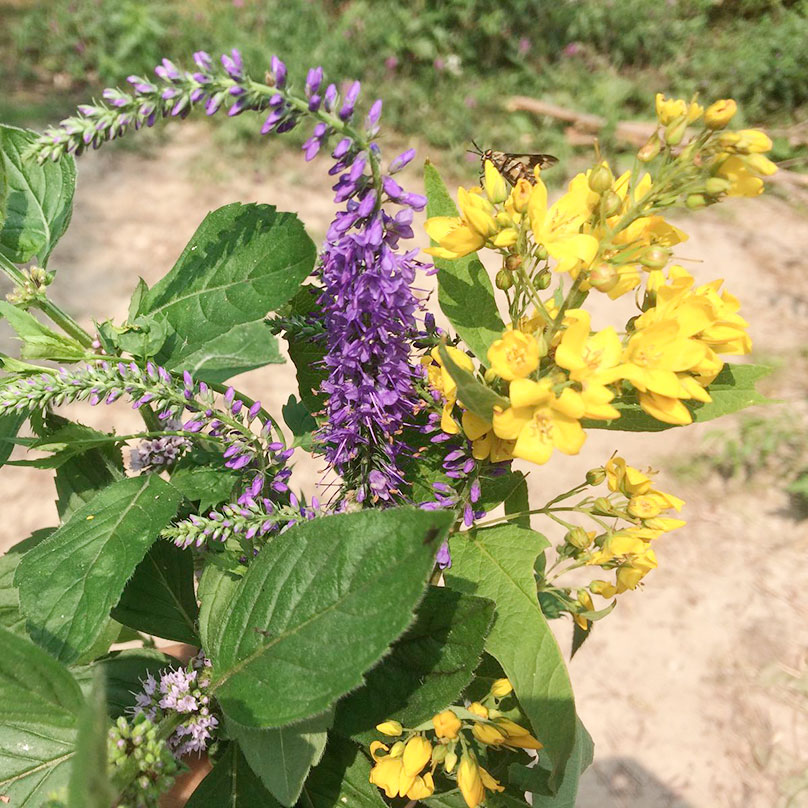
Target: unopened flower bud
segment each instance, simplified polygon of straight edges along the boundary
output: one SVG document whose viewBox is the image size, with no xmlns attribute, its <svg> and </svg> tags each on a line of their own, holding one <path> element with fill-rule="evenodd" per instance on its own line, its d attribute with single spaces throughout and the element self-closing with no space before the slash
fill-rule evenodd
<svg viewBox="0 0 808 808">
<path fill-rule="evenodd" d="M 612 504 L 604 497 L 598 497 L 593 504 L 593 513 L 601 515 L 612 515 L 614 511 Z"/>
<path fill-rule="evenodd" d="M 640 258 L 640 262 L 645 266 L 652 269 L 662 268 L 667 264 L 671 254 L 671 250 L 656 245 L 646 249 Z"/>
<path fill-rule="evenodd" d="M 495 680 L 491 687 L 491 695 L 498 699 L 502 699 L 508 695 L 513 691 L 513 687 L 509 679 L 505 678 Z"/>
<path fill-rule="evenodd" d="M 661 148 L 661 141 L 656 131 L 643 146 L 639 150 L 636 157 L 642 162 L 649 162 L 655 158 L 659 153 Z"/>
<path fill-rule="evenodd" d="M 720 177 L 710 177 L 705 184 L 705 191 L 710 195 L 714 196 L 725 193 L 730 189 L 731 183 L 727 180 Z"/>
<path fill-rule="evenodd" d="M 402 757 L 405 747 L 405 743 L 402 741 L 398 741 L 394 743 L 390 749 L 389 756 L 392 757 Z"/>
<path fill-rule="evenodd" d="M 686 116 L 673 121 L 665 127 L 665 141 L 670 146 L 675 146 L 679 144 L 684 136 L 688 123 L 687 117 Z"/>
<path fill-rule="evenodd" d="M 599 164 L 590 171 L 588 179 L 589 188 L 596 193 L 602 194 L 611 189 L 614 181 L 614 177 L 608 166 L 604 164 Z"/>
<path fill-rule="evenodd" d="M 513 285 L 513 278 L 511 273 L 505 269 L 500 269 L 495 276 L 495 284 L 498 289 L 505 290 L 510 289 Z"/>
<path fill-rule="evenodd" d="M 496 168 L 491 160 L 486 160 L 484 167 L 484 188 L 489 201 L 495 204 L 501 203 L 505 201 L 507 194 L 507 186 L 504 178 Z"/>
<path fill-rule="evenodd" d="M 737 103 L 732 99 L 723 99 L 715 102 L 707 108 L 704 114 L 704 118 L 705 124 L 709 129 L 716 130 L 724 128 L 729 122 L 735 114 L 737 110 Z"/>
<path fill-rule="evenodd" d="M 606 479 L 606 473 L 604 467 L 597 467 L 587 471 L 585 479 L 586 479 L 587 484 L 593 486 L 601 484 Z"/>
<path fill-rule="evenodd" d="M 592 544 L 593 538 L 585 529 L 579 526 L 576 526 L 567 532 L 565 536 L 565 541 L 569 544 L 581 550 L 584 550 Z"/>
<path fill-rule="evenodd" d="M 607 292 L 613 289 L 617 284 L 619 280 L 619 273 L 617 268 L 613 265 L 606 262 L 602 262 L 591 269 L 588 280 L 591 286 L 601 292 Z"/>
<path fill-rule="evenodd" d="M 489 368 L 485 371 L 484 378 L 485 382 L 490 385 L 494 383 L 499 377 L 497 373 L 491 368 Z"/>
<path fill-rule="evenodd" d="M 449 751 L 448 746 L 440 744 L 433 747 L 431 759 L 433 764 L 439 764 L 443 762 L 446 758 Z"/>
<path fill-rule="evenodd" d="M 513 190 L 511 197 L 514 210 L 518 213 L 523 213 L 527 209 L 533 186 L 527 179 L 520 178 Z"/>
<path fill-rule="evenodd" d="M 539 357 L 543 357 L 547 356 L 549 350 L 546 338 L 544 332 L 535 335 L 535 340 L 538 347 L 538 351 Z"/>
<path fill-rule="evenodd" d="M 523 262 L 523 257 L 520 255 L 512 253 L 505 258 L 504 265 L 506 269 L 513 272 L 519 269 Z"/>
<path fill-rule="evenodd" d="M 451 773 L 454 769 L 457 763 L 458 757 L 454 750 L 450 750 L 445 756 L 444 765 L 444 769 L 447 773 Z"/>
<path fill-rule="evenodd" d="M 534 282 L 536 287 L 541 290 L 547 289 L 550 285 L 552 278 L 552 273 L 548 270 L 544 269 L 536 277 Z"/>
<path fill-rule="evenodd" d="M 608 191 L 602 198 L 602 205 L 603 215 L 608 218 L 617 214 L 621 209 L 623 202 L 618 194 L 613 191 Z"/>
<path fill-rule="evenodd" d="M 393 737 L 401 736 L 403 728 L 400 722 L 393 720 L 389 720 L 376 725 L 376 730 L 383 734 Z"/>
<path fill-rule="evenodd" d="M 546 260 L 548 257 L 548 253 L 544 245 L 538 245 L 536 252 L 536 257 L 540 260 Z"/>
<path fill-rule="evenodd" d="M 691 210 L 697 210 L 706 207 L 707 203 L 705 197 L 701 194 L 689 194 L 685 201 L 686 207 Z"/>
</svg>

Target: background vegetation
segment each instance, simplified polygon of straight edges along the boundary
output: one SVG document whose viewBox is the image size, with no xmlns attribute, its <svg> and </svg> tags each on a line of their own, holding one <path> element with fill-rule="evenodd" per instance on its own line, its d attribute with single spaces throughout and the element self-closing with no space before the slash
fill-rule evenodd
<svg viewBox="0 0 808 808">
<path fill-rule="evenodd" d="M 296 76 L 312 64 L 322 64 L 331 77 L 361 77 L 367 88 L 384 96 L 387 126 L 441 148 L 461 150 L 482 133 L 501 149 L 550 151 L 568 159 L 570 150 L 560 125 L 547 120 L 537 143 L 537 118 L 527 112 L 503 116 L 503 99 L 515 93 L 545 99 L 580 111 L 601 114 L 613 125 L 618 119 L 650 118 L 653 88 L 687 96 L 700 91 L 706 97 L 736 97 L 748 124 L 766 123 L 777 129 L 775 159 L 804 155 L 808 127 L 801 127 L 808 105 L 808 0 L 668 0 L 662 4 L 638 0 L 504 0 L 415 0 L 407 3 L 373 0 L 0 0 L 0 87 L 0 117 L 25 124 L 67 113 L 71 102 L 109 85 L 122 84 L 131 72 L 148 74 L 163 55 L 185 64 L 199 47 L 215 53 L 239 46 L 252 70 L 258 72 L 274 52 L 282 55 Z M 227 129 L 238 140 L 239 127 Z"/>
</svg>

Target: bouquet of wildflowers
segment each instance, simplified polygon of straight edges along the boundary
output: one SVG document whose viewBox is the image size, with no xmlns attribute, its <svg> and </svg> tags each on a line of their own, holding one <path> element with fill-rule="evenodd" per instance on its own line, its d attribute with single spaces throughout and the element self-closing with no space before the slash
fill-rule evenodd
<svg viewBox="0 0 808 808">
<path fill-rule="evenodd" d="M 297 90 L 276 58 L 261 81 L 250 77 L 236 51 L 216 62 L 200 51 L 187 71 L 164 59 L 152 78 L 138 76 L 43 134 L 0 127 L 0 268 L 15 285 L 0 311 L 21 341 L 20 356 L 0 358 L 0 460 L 54 470 L 59 524 L 24 539 L 0 561 L 0 800 L 16 806 L 155 806 L 187 764 L 206 754 L 212 767 L 189 799 L 188 806 L 438 806 L 574 806 L 580 775 L 592 759 L 593 742 L 578 718 L 565 662 L 548 621 L 571 618 L 574 653 L 600 621 L 656 567 L 654 541 L 683 525 L 680 498 L 655 486 L 654 474 L 613 453 L 573 488 L 531 501 L 525 472 L 579 452 L 590 429 L 658 431 L 714 418 L 762 400 L 753 385 L 766 369 L 724 360 L 751 350 L 738 300 L 716 280 L 697 279 L 673 261 L 674 248 L 688 237 L 663 216 L 677 205 L 695 211 L 734 195 L 756 196 L 775 167 L 765 156 L 772 144 L 762 131 L 729 129 L 736 104 L 657 99 L 658 130 L 621 175 L 600 155 L 552 205 L 539 170 L 513 172 L 501 153 L 484 152 L 480 187 L 458 190 L 456 206 L 433 165 L 425 165 L 426 196 L 405 190 L 395 177 L 415 157 L 413 149 L 388 160 L 378 146 L 381 100 L 359 113 L 360 83 L 336 86 L 314 67 Z M 89 332 L 47 296 L 56 272 L 47 259 L 70 220 L 77 154 L 167 117 L 184 117 L 201 105 L 207 114 L 260 113 L 264 136 L 314 122 L 303 156 L 329 150 L 337 210 L 319 253 L 296 216 L 267 204 L 231 204 L 209 213 L 172 269 L 155 286 L 136 285 L 126 322 L 98 321 Z M 282 360 L 281 337 L 296 368 L 298 387 L 278 414 L 227 381 L 235 375 Z M 134 434 L 103 433 L 57 413 L 71 402 L 137 409 L 143 426 Z M 291 468 L 301 452 L 321 457 L 327 470 L 319 492 L 292 490 Z M 634 297 L 636 314 L 593 326 L 588 299 Z M 425 208 L 434 266 L 420 259 L 412 214 Z M 441 327 L 416 292 L 424 274 L 436 274 Z M 198 649 L 185 667 L 155 648 L 154 637 Z M 502 261 L 493 281 L 476 254 L 482 249 Z M 537 530 L 541 523 L 562 526 L 554 546 Z M 37 452 L 31 459 L 8 461 L 15 443 Z"/>
</svg>

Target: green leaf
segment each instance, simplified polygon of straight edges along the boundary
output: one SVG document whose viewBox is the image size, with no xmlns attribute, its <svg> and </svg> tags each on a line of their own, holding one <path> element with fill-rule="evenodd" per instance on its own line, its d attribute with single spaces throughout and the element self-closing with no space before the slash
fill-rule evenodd
<svg viewBox="0 0 808 808">
<path fill-rule="evenodd" d="M 191 552 L 180 548 L 166 540 L 160 540 L 152 545 L 128 582 L 118 603 L 112 610 L 112 616 L 125 625 L 148 634 L 197 646 L 199 640 L 196 629 L 198 610 L 194 588 L 194 567 Z"/>
<path fill-rule="evenodd" d="M 14 448 L 14 440 L 27 417 L 25 413 L 11 413 L 0 415 L 0 467 L 6 463 L 10 456 Z"/>
<path fill-rule="evenodd" d="M 296 215 L 277 212 L 273 206 L 235 203 L 208 213 L 171 271 L 143 295 L 139 308 L 139 315 L 148 319 L 165 319 L 173 331 L 159 358 L 170 369 L 185 368 L 209 380 L 220 382 L 235 374 L 272 362 L 283 361 L 268 329 L 262 322 L 266 314 L 289 300 L 312 269 L 316 250 Z"/>
<path fill-rule="evenodd" d="M 11 806 L 42 805 L 53 791 L 67 785 L 76 736 L 77 719 L 85 703 L 78 685 L 65 667 L 31 642 L 0 629 L 0 728 L 0 795 L 7 797 Z"/>
<path fill-rule="evenodd" d="M 230 501 L 235 487 L 239 480 L 239 475 L 220 465 L 198 465 L 195 461 L 204 460 L 203 456 L 193 453 L 182 458 L 171 474 L 171 483 L 189 502 L 199 502 L 198 512 L 206 512 L 225 501 Z"/>
<path fill-rule="evenodd" d="M 296 399 L 295 395 L 290 395 L 286 403 L 282 407 L 282 414 L 284 421 L 295 437 L 295 444 L 310 449 L 312 441 L 311 436 L 318 426 L 306 405 Z"/>
<path fill-rule="evenodd" d="M 475 254 L 453 260 L 434 258 L 434 263 L 438 270 L 438 302 L 441 309 L 462 339 L 480 361 L 485 363 L 488 349 L 494 340 L 499 339 L 505 329 L 495 299 L 493 286 L 486 270 Z M 427 161 L 424 168 L 425 189 L 428 199 L 426 216 L 459 216 L 458 211 L 437 170 Z"/>
<path fill-rule="evenodd" d="M 444 346 L 439 346 L 439 354 L 444 365 L 457 386 L 457 398 L 469 410 L 490 424 L 492 420 L 494 407 L 499 407 L 504 410 L 510 406 L 510 402 L 476 379 L 473 374 L 459 367 L 453 360 Z"/>
<path fill-rule="evenodd" d="M 322 757 L 327 741 L 327 731 L 333 719 L 333 710 L 292 726 L 274 729 L 259 729 L 242 726 L 230 721 L 226 722 L 228 733 L 237 741 L 246 759 L 263 784 L 283 806 L 290 808 L 295 804 L 311 768 L 318 763 Z"/>
<path fill-rule="evenodd" d="M 329 739 L 323 759 L 312 771 L 305 783 L 298 804 L 298 808 L 341 808 L 345 806 L 351 808 L 383 808 L 386 804 L 381 797 L 378 789 L 369 782 L 370 763 L 354 743 L 332 734 Z"/>
<path fill-rule="evenodd" d="M 416 612 L 416 621 L 392 647 L 389 655 L 367 675 L 365 685 L 338 703 L 335 728 L 345 735 L 355 735 L 372 730 L 375 725 L 386 719 L 399 720 L 404 726 L 416 726 L 451 704 L 469 683 L 479 660 L 493 614 L 493 602 L 444 588 L 430 587 Z"/>
<path fill-rule="evenodd" d="M 450 586 L 492 599 L 496 603 L 497 615 L 486 642 L 486 650 L 498 659 L 514 687 L 516 694 L 538 737 L 542 742 L 553 764 L 551 789 L 557 786 L 572 751 L 575 737 L 575 706 L 571 685 L 561 652 L 539 606 L 533 569 L 537 556 L 549 546 L 547 540 L 536 532 L 513 525 L 504 525 L 456 534 L 450 544 L 454 566 L 445 575 Z"/>
<path fill-rule="evenodd" d="M 38 133 L 0 124 L 0 174 L 4 179 L 1 184 L 4 198 L 0 206 L 6 218 L 0 217 L 0 252 L 15 263 L 22 264 L 37 256 L 39 263 L 44 266 L 53 248 L 66 229 L 70 221 L 76 178 L 75 162 L 72 156 L 66 155 L 56 162 L 47 162 L 39 165 L 34 158 L 23 156 L 38 136 Z"/>
<path fill-rule="evenodd" d="M 72 673 L 84 693 L 89 692 L 96 668 L 103 671 L 106 685 L 107 710 L 110 717 L 115 718 L 130 712 L 135 703 L 135 694 L 142 690 L 142 682 L 149 673 L 155 675 L 161 670 L 172 665 L 177 666 L 177 660 L 155 649 L 145 648 L 137 648 L 116 651 L 88 665 L 72 667 Z"/>
<path fill-rule="evenodd" d="M 316 413 L 323 408 L 324 398 L 320 392 L 320 385 L 327 375 L 327 370 L 322 363 L 325 353 L 325 339 L 313 339 L 309 334 L 296 334 L 292 332 L 285 332 L 285 337 L 290 358 L 295 366 L 300 399 L 311 413 Z M 310 316 L 319 314 L 317 301 L 320 290 L 310 285 L 303 285 L 288 305 L 290 316 L 304 320 Z"/>
<path fill-rule="evenodd" d="M 14 584 L 14 577 L 18 566 L 25 552 L 29 550 L 53 532 L 56 528 L 45 528 L 34 532 L 31 536 L 5 551 L 4 555 L 0 556 L 0 627 L 23 637 L 29 637 L 25 628 L 25 619 L 20 610 L 18 589 Z"/>
<path fill-rule="evenodd" d="M 300 524 L 274 538 L 251 565 L 232 598 L 217 611 L 208 634 L 208 649 L 217 677 L 213 685 L 221 707 L 232 720 L 248 726 L 283 726 L 326 711 L 338 698 L 361 684 L 362 674 L 383 656 L 392 642 L 407 628 L 423 591 L 437 551 L 454 518 L 454 513 L 422 511 L 411 506 L 327 516 Z"/>
<path fill-rule="evenodd" d="M 523 514 L 509 521 L 513 524 L 528 528 L 530 527 L 530 516 L 524 512 L 529 511 L 529 501 L 526 477 L 521 472 L 515 471 L 493 478 L 485 478 L 481 480 L 481 496 L 478 507 L 483 510 L 490 512 L 499 505 L 504 504 L 505 515 Z"/>
<path fill-rule="evenodd" d="M 690 401 L 683 402 L 691 413 L 695 422 L 707 421 L 739 411 L 753 405 L 771 404 L 772 400 L 757 392 L 755 388 L 756 382 L 770 374 L 772 369 L 765 366 L 746 364 L 725 364 L 720 373 L 707 389 L 713 401 L 709 403 Z M 639 403 L 620 401 L 612 402 L 621 415 L 619 419 L 608 421 L 597 421 L 583 420 L 582 425 L 588 429 L 606 429 L 637 432 L 656 432 L 674 428 L 678 426 L 659 421 L 641 409 Z"/>
<path fill-rule="evenodd" d="M 162 528 L 175 514 L 180 494 L 155 474 L 141 477 L 123 479 L 102 490 L 86 504 L 73 513 L 69 521 L 25 555 L 17 570 L 15 581 L 19 588 L 22 611 L 28 619 L 28 628 L 35 641 L 57 658 L 68 663 L 78 660 L 101 636 L 112 608 L 119 599 L 126 583 Z"/>
<path fill-rule="evenodd" d="M 207 649 L 211 647 L 213 633 L 217 625 L 219 617 L 229 602 L 235 595 L 239 585 L 243 580 L 243 576 L 238 576 L 223 568 L 213 563 L 207 563 L 201 575 L 197 593 L 200 605 L 199 620 L 199 631 L 203 647 Z"/>
<path fill-rule="evenodd" d="M 0 317 L 4 317 L 22 342 L 20 356 L 24 359 L 45 359 L 55 361 L 73 362 L 84 358 L 87 352 L 81 344 L 69 337 L 61 335 L 44 325 L 31 314 L 5 301 L 0 300 Z"/>
<path fill-rule="evenodd" d="M 245 759 L 237 744 L 231 743 L 209 773 L 195 790 L 186 804 L 185 808 L 280 808 L 280 804 L 266 790 Z"/>
<path fill-rule="evenodd" d="M 75 753 L 71 769 L 68 787 L 68 808 L 109 808 L 113 803 L 117 794 L 110 781 L 107 769 L 107 735 L 109 723 L 107 715 L 104 678 L 102 669 L 95 669 L 91 688 L 84 707 L 79 717 Z"/>
<path fill-rule="evenodd" d="M 521 764 L 512 764 L 509 768 L 509 781 L 512 786 L 532 793 L 532 805 L 536 808 L 575 808 L 580 778 L 583 773 L 593 761 L 594 745 L 591 737 L 581 721 L 577 718 L 574 748 L 564 770 L 563 778 L 555 794 L 549 794 L 547 786 L 550 776 L 547 757 L 542 751 L 539 758 L 539 765 L 529 768 Z"/>
</svg>

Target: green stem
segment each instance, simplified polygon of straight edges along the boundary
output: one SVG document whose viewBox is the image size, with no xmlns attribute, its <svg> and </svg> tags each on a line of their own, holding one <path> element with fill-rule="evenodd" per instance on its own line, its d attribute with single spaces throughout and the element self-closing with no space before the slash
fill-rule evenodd
<svg viewBox="0 0 808 808">
<path fill-rule="evenodd" d="M 32 304 L 42 311 L 50 320 L 60 327 L 63 331 L 85 347 L 92 347 L 93 337 L 74 320 L 67 312 L 44 296 L 32 299 Z M 0 270 L 14 283 L 18 286 L 24 286 L 27 281 L 25 274 L 15 265 L 0 253 Z"/>
</svg>

